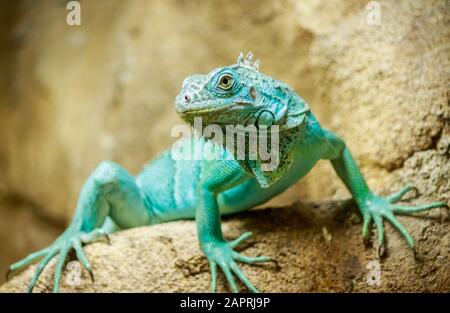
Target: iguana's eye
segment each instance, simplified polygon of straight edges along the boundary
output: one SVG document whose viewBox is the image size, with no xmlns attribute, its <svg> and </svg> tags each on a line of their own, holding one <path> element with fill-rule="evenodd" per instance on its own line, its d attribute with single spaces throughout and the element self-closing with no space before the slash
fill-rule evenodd
<svg viewBox="0 0 450 313">
<path fill-rule="evenodd" d="M 233 80 L 232 76 L 228 74 L 225 74 L 220 77 L 218 86 L 222 89 L 227 90 L 231 88 L 233 84 Z"/>
</svg>

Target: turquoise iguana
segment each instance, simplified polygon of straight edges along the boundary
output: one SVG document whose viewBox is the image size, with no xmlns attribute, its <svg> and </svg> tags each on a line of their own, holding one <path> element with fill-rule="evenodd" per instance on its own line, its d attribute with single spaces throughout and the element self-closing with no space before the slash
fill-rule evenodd
<svg viewBox="0 0 450 313">
<path fill-rule="evenodd" d="M 217 125 L 224 130 L 226 125 L 255 125 L 258 129 L 274 125 L 278 126 L 278 147 L 277 167 L 264 171 L 262 158 L 250 158 L 245 149 L 243 158 L 237 158 L 233 150 L 220 146 L 224 159 L 175 159 L 171 150 L 164 152 L 146 166 L 140 174 L 134 177 L 125 169 L 112 161 L 104 161 L 95 170 L 82 187 L 73 220 L 66 230 L 48 247 L 29 255 L 22 260 L 10 266 L 10 271 L 14 271 L 42 258 L 36 268 L 28 288 L 31 293 L 44 268 L 52 258 L 59 255 L 55 268 L 53 290 L 57 292 L 67 255 L 73 248 L 82 265 L 92 274 L 91 266 L 83 250 L 83 245 L 98 239 L 118 227 L 122 229 L 183 219 L 196 219 L 200 247 L 210 263 L 212 292 L 216 290 L 217 266 L 223 271 L 232 291 L 238 291 L 236 276 L 250 291 L 258 291 L 240 269 L 237 262 L 252 263 L 270 261 L 267 256 L 250 257 L 237 252 L 233 249 L 250 236 L 249 231 L 233 241 L 226 241 L 222 234 L 220 216 L 250 209 L 282 192 L 308 173 L 319 159 L 330 160 L 336 172 L 351 193 L 363 217 L 362 235 L 367 238 L 370 226 L 376 224 L 379 246 L 383 246 L 384 240 L 383 220 L 389 221 L 403 236 L 410 247 L 414 248 L 414 240 L 394 214 L 407 214 L 445 206 L 445 202 L 409 207 L 396 204 L 408 192 L 415 187 L 407 187 L 387 197 L 378 196 L 371 191 L 344 141 L 332 132 L 321 127 L 303 99 L 284 83 L 260 73 L 258 62 L 252 62 L 250 52 L 245 59 L 240 55 L 237 64 L 216 69 L 205 75 L 194 75 L 185 79 L 181 91 L 176 100 L 176 110 L 183 120 L 193 125 L 195 117 L 201 117 L 205 125 Z M 203 138 L 192 137 L 183 142 L 203 147 L 208 146 Z"/>
</svg>

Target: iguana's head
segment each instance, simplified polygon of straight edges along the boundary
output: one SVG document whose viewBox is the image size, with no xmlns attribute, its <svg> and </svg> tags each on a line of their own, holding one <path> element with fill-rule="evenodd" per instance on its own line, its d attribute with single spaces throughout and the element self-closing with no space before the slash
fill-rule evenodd
<svg viewBox="0 0 450 313">
<path fill-rule="evenodd" d="M 248 125 L 253 124 L 257 126 L 263 124 L 269 126 L 276 124 L 282 128 L 288 126 L 288 128 L 296 125 L 289 125 L 288 116 L 289 106 L 296 100 L 301 100 L 287 85 L 270 77 L 265 75 L 259 71 L 259 61 L 253 62 L 251 53 L 244 59 L 241 53 L 236 64 L 215 69 L 207 74 L 200 74 L 191 76 L 185 79 L 181 90 L 176 99 L 176 110 L 182 119 L 192 125 L 194 117 L 202 117 L 202 122 L 207 125 L 216 124 L 220 126 L 233 125 Z M 297 103 L 295 111 L 302 108 L 301 104 Z"/>
<path fill-rule="evenodd" d="M 235 136 L 228 133 L 229 126 L 237 127 L 242 125 L 247 129 L 263 129 L 262 125 L 269 126 L 276 125 L 280 127 L 270 127 L 271 135 L 270 151 L 271 161 L 275 159 L 275 167 L 265 168 L 265 162 L 260 155 L 256 155 L 256 159 L 251 159 L 250 145 L 247 141 L 243 143 L 244 149 L 243 158 L 239 158 L 239 154 L 235 154 L 236 148 L 225 145 L 234 155 L 244 169 L 253 172 L 261 186 L 267 187 L 284 175 L 292 162 L 292 155 L 291 150 L 295 139 L 305 124 L 307 113 L 309 109 L 305 102 L 291 89 L 284 83 L 265 75 L 259 71 L 259 61 L 252 62 L 252 53 L 247 54 L 245 60 L 241 52 L 236 64 L 216 69 L 206 75 L 194 75 L 185 79 L 181 90 L 176 100 L 176 110 L 182 119 L 195 127 L 194 118 L 201 117 L 201 126 L 216 125 L 226 130 L 225 136 Z M 260 131 L 251 133 L 257 135 L 259 140 Z M 238 142 L 237 148 L 241 147 Z M 275 129 L 275 133 L 271 132 Z"/>
</svg>

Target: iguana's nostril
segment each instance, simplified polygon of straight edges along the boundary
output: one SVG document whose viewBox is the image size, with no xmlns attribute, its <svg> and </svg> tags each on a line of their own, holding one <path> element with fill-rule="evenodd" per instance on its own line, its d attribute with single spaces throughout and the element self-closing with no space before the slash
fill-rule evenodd
<svg viewBox="0 0 450 313">
<path fill-rule="evenodd" d="M 187 103 L 191 101 L 191 97 L 188 95 L 184 95 L 184 99 L 186 103 L 187 101 Z"/>
</svg>

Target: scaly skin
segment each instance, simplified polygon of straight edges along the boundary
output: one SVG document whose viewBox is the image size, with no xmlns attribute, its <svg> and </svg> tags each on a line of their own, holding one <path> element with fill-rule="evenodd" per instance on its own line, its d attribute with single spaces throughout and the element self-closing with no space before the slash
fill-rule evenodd
<svg viewBox="0 0 450 313">
<path fill-rule="evenodd" d="M 394 213 L 407 214 L 447 206 L 440 202 L 414 207 L 402 206 L 395 204 L 414 187 L 407 187 L 388 197 L 377 196 L 370 190 L 344 141 L 331 132 L 322 128 L 303 100 L 285 84 L 261 73 L 249 54 L 245 60 L 240 55 L 237 64 L 217 69 L 206 75 L 194 75 L 186 79 L 176 101 L 176 110 L 183 119 L 192 125 L 195 117 L 201 117 L 205 125 L 218 125 L 223 128 L 227 125 L 278 125 L 280 130 L 280 165 L 273 171 L 261 171 L 261 161 L 239 160 L 232 153 L 220 146 L 215 152 L 223 156 L 217 160 L 180 160 L 173 157 L 172 151 L 165 151 L 151 163 L 135 178 L 118 164 L 110 161 L 103 161 L 87 180 L 81 191 L 73 220 L 65 232 L 48 247 L 30 255 L 9 267 L 12 272 L 41 259 L 27 291 L 32 291 L 45 267 L 52 258 L 58 255 L 54 277 L 54 292 L 59 291 L 59 283 L 68 252 L 73 248 L 82 265 L 92 274 L 91 266 L 83 251 L 82 245 L 92 242 L 119 228 L 124 229 L 182 219 L 196 219 L 200 246 L 210 264 L 212 277 L 212 291 L 216 291 L 218 265 L 224 273 L 232 291 L 238 292 L 235 276 L 252 292 L 258 291 L 240 269 L 237 262 L 253 263 L 270 261 L 269 257 L 248 257 L 237 252 L 233 249 L 252 234 L 247 232 L 231 242 L 223 238 L 220 219 L 221 215 L 248 210 L 282 192 L 308 173 L 319 159 L 330 160 L 336 172 L 351 193 L 363 216 L 362 235 L 367 238 L 372 222 L 377 226 L 379 247 L 384 245 L 383 219 L 386 219 L 396 227 L 405 238 L 410 247 L 414 249 L 414 240 L 396 218 Z M 179 141 L 181 145 L 194 145 L 203 151 L 217 144 L 201 139 L 192 138 Z"/>
</svg>

